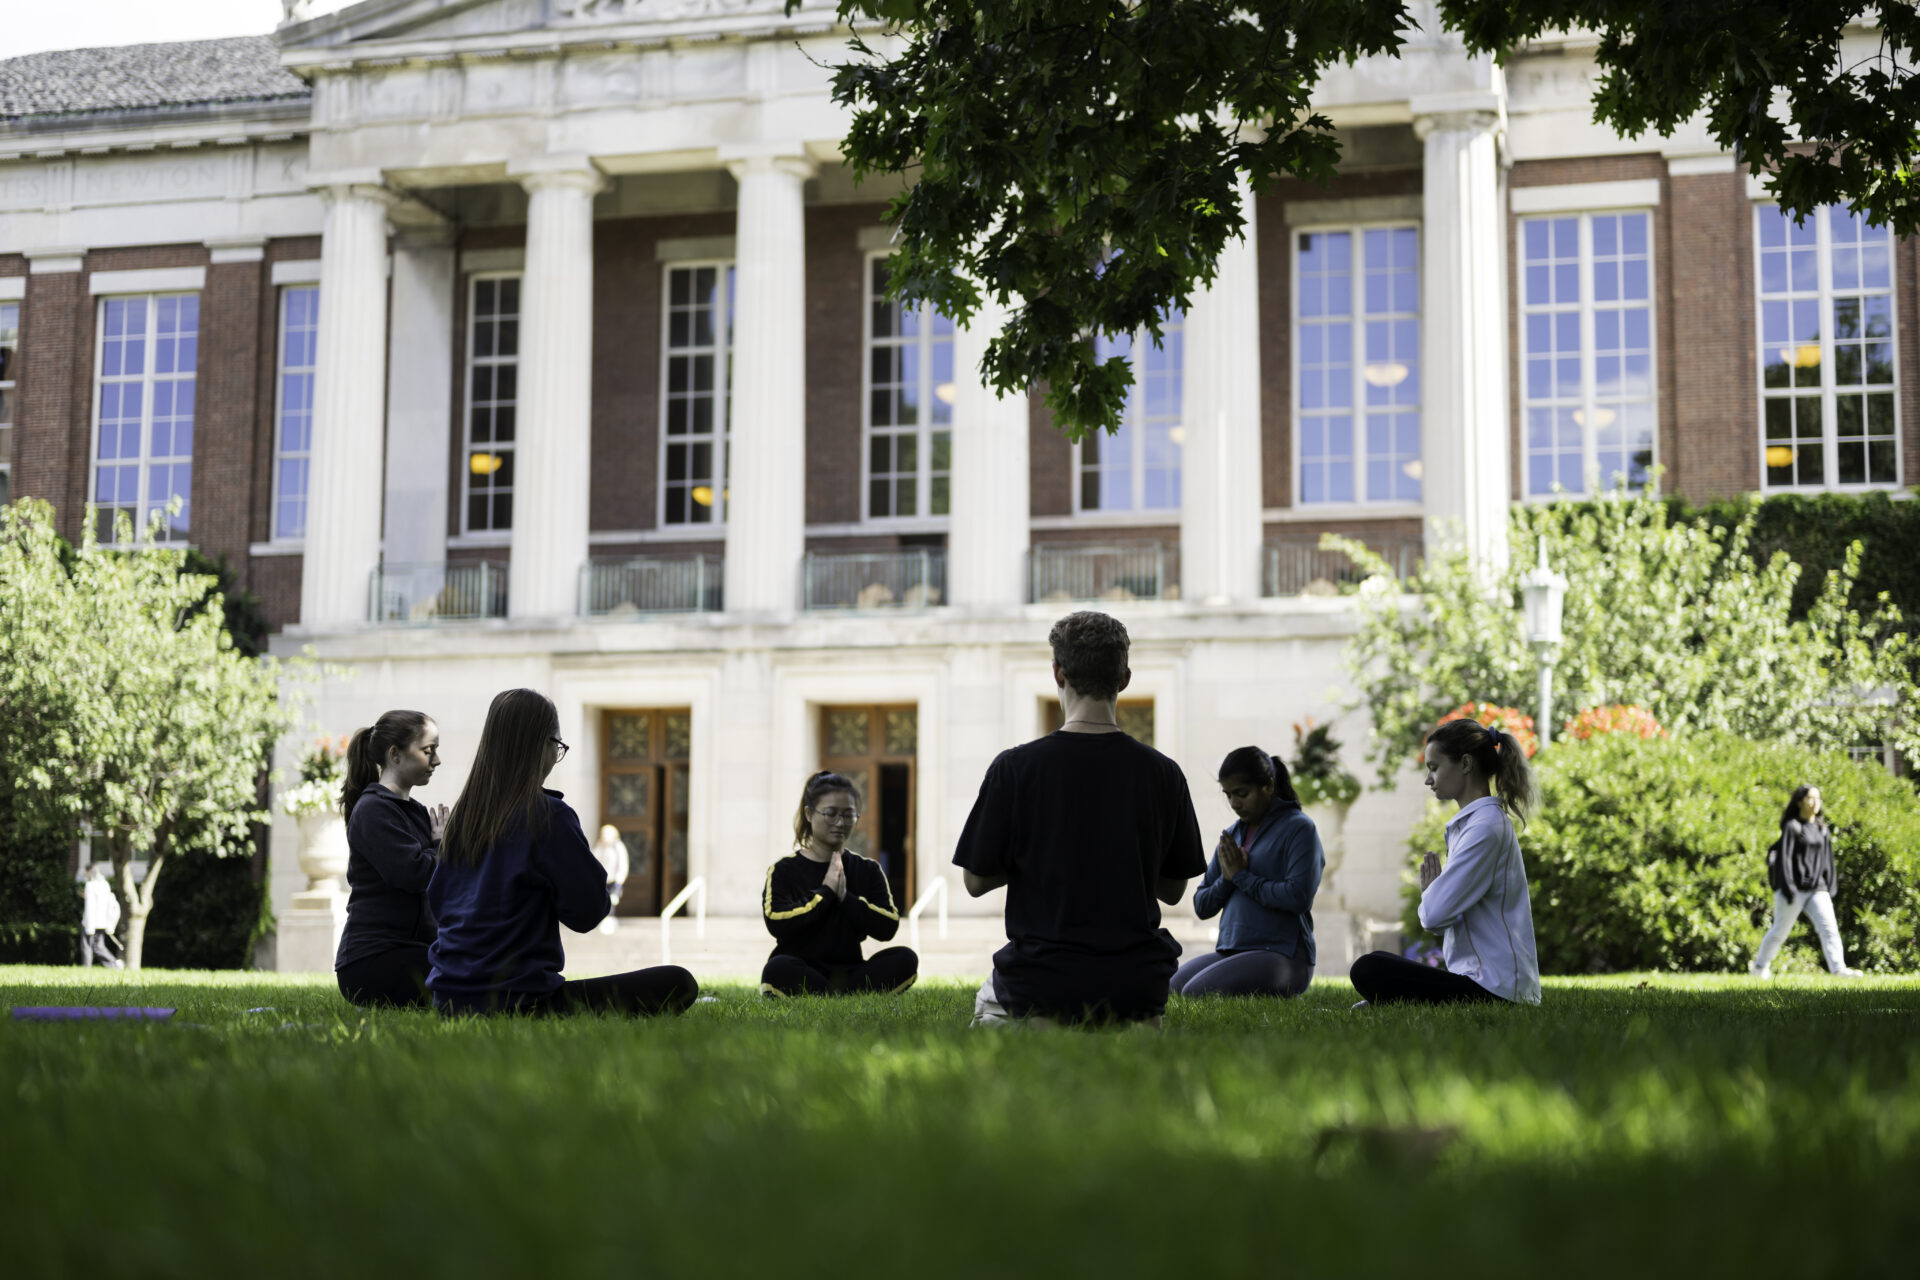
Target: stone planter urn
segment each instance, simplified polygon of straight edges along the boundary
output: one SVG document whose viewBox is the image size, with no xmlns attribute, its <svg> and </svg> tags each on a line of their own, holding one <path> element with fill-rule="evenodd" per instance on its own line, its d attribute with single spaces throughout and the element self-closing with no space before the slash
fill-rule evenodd
<svg viewBox="0 0 1920 1280">
<path fill-rule="evenodd" d="M 1336 882 L 1336 874 L 1345 859 L 1345 824 L 1351 804 L 1344 802 L 1320 801 L 1303 806 L 1304 813 L 1315 823 L 1322 846 L 1325 861 L 1318 899 L 1331 909 L 1344 910 L 1344 900 Z"/>
<path fill-rule="evenodd" d="M 348 867 L 349 849 L 344 820 L 338 812 L 329 809 L 319 812 L 304 814 L 298 818 L 299 832 L 298 860 L 302 871 L 309 877 L 308 892 L 342 893 L 346 890 L 342 880 Z"/>
</svg>

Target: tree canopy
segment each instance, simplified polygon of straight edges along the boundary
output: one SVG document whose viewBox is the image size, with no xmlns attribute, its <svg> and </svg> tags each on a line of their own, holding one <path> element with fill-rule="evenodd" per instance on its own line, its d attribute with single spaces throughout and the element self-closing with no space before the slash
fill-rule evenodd
<svg viewBox="0 0 1920 1280">
<path fill-rule="evenodd" d="M 834 69 L 834 97 L 853 111 L 844 151 L 856 175 L 901 174 L 914 180 L 888 212 L 898 232 L 890 287 L 903 300 L 928 302 L 958 321 L 972 317 L 984 292 L 1012 310 L 1008 324 L 986 349 L 984 373 L 1003 394 L 1043 384 L 1057 423 L 1071 438 L 1118 427 L 1131 374 L 1124 356 L 1096 360 L 1087 336 L 1151 331 L 1211 280 L 1221 248 L 1246 225 L 1236 178 L 1244 172 L 1257 190 L 1281 175 L 1324 181 L 1334 173 L 1341 151 L 1328 119 L 1311 111 L 1312 92 L 1327 67 L 1401 49 L 1414 25 L 1402 0 L 883 0 L 842 0 L 838 12 L 855 27 L 854 57 Z M 1702 113 L 1714 139 L 1762 171 L 1782 206 L 1797 212 L 1844 202 L 1907 235 L 1920 225 L 1912 158 L 1920 148 L 1920 86 L 1910 72 L 1920 24 L 1913 4 L 1833 0 L 1437 0 L 1438 18 L 1472 50 L 1504 59 L 1527 41 L 1559 31 L 1597 34 L 1595 119 L 1627 137 L 1667 133 Z M 1864 59 L 1848 57 L 1842 45 L 1869 30 L 1878 47 Z"/>
<path fill-rule="evenodd" d="M 260 776 L 272 743 L 296 721 L 294 710 L 280 695 L 281 663 L 240 653 L 227 633 L 213 577 L 183 572 L 184 552 L 146 540 L 127 552 L 101 548 L 94 542 L 90 512 L 86 540 L 75 555 L 53 530 L 51 507 L 24 499 L 0 508 L 0 685 L 0 761 L 15 808 L 25 807 L 43 829 L 92 827 L 111 855 L 117 890 L 127 905 L 127 960 L 136 968 L 156 884 L 169 855 L 191 848 L 223 855 L 244 849 L 249 825 L 265 818 L 258 805 Z M 132 530 L 123 520 L 118 541 L 133 544 Z M 134 882 L 133 862 L 146 862 L 145 879 Z"/>
</svg>

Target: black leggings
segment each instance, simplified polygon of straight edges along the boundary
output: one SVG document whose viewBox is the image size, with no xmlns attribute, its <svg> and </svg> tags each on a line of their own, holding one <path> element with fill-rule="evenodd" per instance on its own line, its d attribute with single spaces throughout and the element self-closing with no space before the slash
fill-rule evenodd
<svg viewBox="0 0 1920 1280">
<path fill-rule="evenodd" d="M 1499 1001 L 1499 997 L 1468 978 L 1419 963 L 1385 951 L 1376 951 L 1358 958 L 1352 965 L 1350 977 L 1354 987 L 1369 1004 L 1386 1004 L 1402 1002 L 1434 1004 Z"/>
<path fill-rule="evenodd" d="M 1306 990 L 1313 977 L 1314 967 L 1282 954 L 1259 950 L 1249 950 L 1229 953 L 1209 952 L 1184 963 L 1171 979 L 1170 990 L 1173 994 L 1194 997 L 1205 995 L 1269 995 L 1290 998 Z"/>
<path fill-rule="evenodd" d="M 684 1012 L 700 994 L 697 982 L 685 968 L 668 965 L 597 978 L 565 981 L 549 995 L 501 992 L 485 997 L 436 997 L 435 1007 L 446 1015 L 472 1013 L 520 1013 L 538 1016 L 560 1016 L 586 1012 L 610 1012 L 641 1015 Z"/>
<path fill-rule="evenodd" d="M 430 1003 L 425 984 L 430 967 L 427 943 L 407 943 L 344 965 L 335 970 L 338 987 L 344 998 L 358 1007 L 424 1007 Z"/>
<path fill-rule="evenodd" d="M 865 961 L 850 965 L 816 965 L 791 955 L 775 955 L 767 962 L 762 975 L 762 993 L 792 996 L 814 994 L 831 995 L 867 992 L 898 992 L 912 985 L 917 977 L 918 956 L 909 947 L 897 946 L 881 950 Z"/>
</svg>

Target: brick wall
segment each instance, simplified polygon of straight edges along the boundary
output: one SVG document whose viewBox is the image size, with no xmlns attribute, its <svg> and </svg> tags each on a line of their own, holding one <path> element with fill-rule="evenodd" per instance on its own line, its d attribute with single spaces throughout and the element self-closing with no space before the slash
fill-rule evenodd
<svg viewBox="0 0 1920 1280">
<path fill-rule="evenodd" d="M 195 429 L 191 534 L 194 544 L 208 554 L 225 558 L 246 581 L 248 573 L 254 472 L 259 439 L 263 311 L 268 310 L 271 290 L 262 261 L 209 265 L 200 305 L 200 346 Z M 270 434 L 265 448 L 271 457 L 272 442 Z"/>
<path fill-rule="evenodd" d="M 1753 277 L 1754 265 L 1752 205 L 1745 195 L 1745 173 L 1672 176 L 1665 185 L 1662 222 L 1668 227 L 1670 273 L 1659 318 L 1663 387 L 1672 386 L 1671 401 L 1663 401 L 1660 453 L 1669 470 L 1662 487 L 1699 502 L 1753 491 L 1761 482 Z"/>
<path fill-rule="evenodd" d="M 25 277 L 28 272 L 28 263 L 24 256 L 17 254 L 0 254 L 0 278 L 13 277 Z M 0 455 L 0 463 L 16 463 L 15 445 L 10 437 L 5 455 Z M 13 407 L 14 430 L 11 434 L 16 438 L 19 434 L 18 424 L 21 410 L 16 398 Z M 20 363 L 17 358 L 13 378 L 16 382 L 15 397 L 19 394 Z M 16 464 L 12 480 L 13 492 L 17 496 L 20 492 L 18 485 L 18 469 Z M 25 307 L 23 302 L 20 308 L 24 322 Z"/>
<path fill-rule="evenodd" d="M 865 253 L 858 244 L 860 230 L 880 225 L 884 204 L 876 204 L 812 206 L 806 213 L 807 292 L 806 517 L 808 523 L 854 524 L 862 517 L 863 431 Z"/>
</svg>

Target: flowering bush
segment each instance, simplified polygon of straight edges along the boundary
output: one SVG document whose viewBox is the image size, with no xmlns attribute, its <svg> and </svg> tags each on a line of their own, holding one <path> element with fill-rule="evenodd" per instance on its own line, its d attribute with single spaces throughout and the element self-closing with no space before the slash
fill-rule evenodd
<svg viewBox="0 0 1920 1280">
<path fill-rule="evenodd" d="M 1616 704 L 1589 708 L 1564 724 L 1563 733 L 1566 738 L 1581 740 L 1608 734 L 1628 734 L 1644 739 L 1666 737 L 1666 732 L 1650 712 L 1636 705 Z"/>
<path fill-rule="evenodd" d="M 1310 717 L 1304 725 L 1294 723 L 1295 754 L 1287 769 L 1301 804 L 1329 803 L 1350 805 L 1362 791 L 1360 781 L 1342 765 L 1339 758 L 1341 743 L 1330 735 L 1331 725 L 1317 725 Z"/>
<path fill-rule="evenodd" d="M 1483 702 L 1469 702 L 1455 708 L 1440 718 L 1440 724 L 1460 719 L 1472 719 L 1490 728 L 1498 728 L 1516 738 L 1520 743 L 1526 756 L 1531 759 L 1537 752 L 1538 742 L 1533 718 L 1512 707 L 1505 707 Z"/>
<path fill-rule="evenodd" d="M 349 740 L 345 734 L 337 738 L 322 734 L 314 742 L 300 762 L 300 783 L 284 791 L 281 798 L 281 810 L 289 816 L 298 817 L 336 809 L 344 771 L 344 760 Z"/>
</svg>

